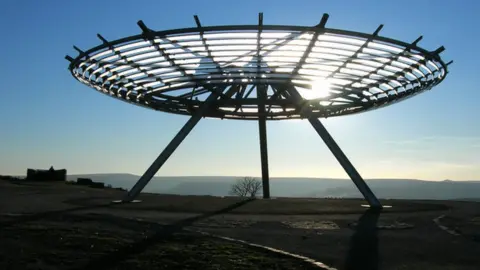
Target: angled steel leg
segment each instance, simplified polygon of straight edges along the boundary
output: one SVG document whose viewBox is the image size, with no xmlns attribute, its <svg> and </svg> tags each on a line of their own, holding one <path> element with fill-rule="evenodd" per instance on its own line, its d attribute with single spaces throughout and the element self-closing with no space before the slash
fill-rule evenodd
<svg viewBox="0 0 480 270">
<path fill-rule="evenodd" d="M 326 144 L 329 149 L 333 153 L 337 160 L 342 166 L 369 204 L 371 208 L 379 209 L 383 208 L 381 204 L 364 180 L 357 171 L 323 125 L 318 118 L 313 117 L 315 116 L 309 116 L 308 120 Z M 307 115 L 310 111 L 309 107 L 305 106 L 302 106 L 304 99 L 292 85 L 287 90 L 293 98 L 295 103 L 299 106 L 296 108 L 303 109 Z"/>
<path fill-rule="evenodd" d="M 144 188 L 163 165 L 175 150 L 186 137 L 199 121 L 208 109 L 211 103 L 218 98 L 218 94 L 221 90 L 212 91 L 212 92 L 202 105 L 191 117 L 167 146 L 141 177 L 128 193 L 123 201 L 129 202 L 135 199 Z"/>
<path fill-rule="evenodd" d="M 266 96 L 267 92 L 266 85 L 257 85 L 257 93 L 259 102 L 258 106 L 259 118 L 258 122 L 259 124 L 259 134 L 260 148 L 261 160 L 262 180 L 263 194 L 263 198 L 266 199 L 270 198 L 269 180 L 268 157 L 267 139 L 266 128 L 266 115 L 265 104 Z"/>
</svg>

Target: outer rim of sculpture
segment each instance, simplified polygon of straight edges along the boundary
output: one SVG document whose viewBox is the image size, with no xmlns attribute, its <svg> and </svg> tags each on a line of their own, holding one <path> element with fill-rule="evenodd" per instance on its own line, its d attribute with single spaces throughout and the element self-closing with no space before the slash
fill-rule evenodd
<svg viewBox="0 0 480 270">
<path fill-rule="evenodd" d="M 438 73 L 442 74 L 438 76 L 432 75 L 432 79 L 429 81 L 425 75 L 425 82 L 421 82 L 421 79 L 415 80 L 411 79 L 410 82 L 413 86 L 409 89 L 405 88 L 402 92 L 387 89 L 382 91 L 395 92 L 395 95 L 386 94 L 386 97 L 378 98 L 382 93 L 377 96 L 364 95 L 363 87 L 355 88 L 350 85 L 351 90 L 347 90 L 342 88 L 344 86 L 338 86 L 343 89 L 336 95 L 343 97 L 348 98 L 348 102 L 344 101 L 345 105 L 342 104 L 333 106 L 334 102 L 330 100 L 330 105 L 326 106 L 315 103 L 325 98 L 318 98 L 308 102 L 312 109 L 310 115 L 317 117 L 328 117 L 345 115 L 362 112 L 388 105 L 396 102 L 401 101 L 430 89 L 444 80 L 448 72 L 448 65 L 452 62 L 444 63 L 439 54 L 445 49 L 441 47 L 434 51 L 429 51 L 416 45 L 422 37 L 419 38 L 412 43 L 408 43 L 385 37 L 379 36 L 378 33 L 383 26 L 382 25 L 372 34 L 329 28 L 324 28 L 328 15 L 324 15 L 320 24 L 312 27 L 306 26 L 274 25 L 264 25 L 260 20 L 258 25 L 240 25 L 214 26 L 204 27 L 199 24 L 198 17 L 195 17 L 197 23 L 197 27 L 158 31 L 154 31 L 148 28 L 139 20 L 139 25 L 142 29 L 142 33 L 137 35 L 130 36 L 113 41 L 108 41 L 98 34 L 98 36 L 103 42 L 102 44 L 85 51 L 75 48 L 80 54 L 74 58 L 68 56 L 66 57 L 70 62 L 69 69 L 71 73 L 75 78 L 83 83 L 114 97 L 133 104 L 161 111 L 178 114 L 191 115 L 196 108 L 201 105 L 203 101 L 185 98 L 180 99 L 170 98 L 166 95 L 158 94 L 158 96 L 164 96 L 162 100 L 157 100 L 157 93 L 152 95 L 148 91 L 141 92 L 136 90 L 130 91 L 127 87 L 121 88 L 129 83 L 119 81 L 119 85 L 109 84 L 109 88 L 104 87 L 102 77 L 102 86 L 98 86 L 96 80 L 87 80 L 83 77 L 79 75 L 78 70 L 83 70 L 78 66 L 90 64 L 93 66 L 98 64 L 99 69 L 108 64 L 101 63 L 102 60 L 96 62 L 89 59 L 95 54 L 113 48 L 119 48 L 125 45 L 131 44 L 132 41 L 150 41 L 149 47 L 155 47 L 155 43 L 160 54 L 161 52 L 160 46 L 164 43 L 156 42 L 155 39 L 170 39 L 175 36 L 189 34 L 202 37 L 198 40 L 205 40 L 204 35 L 219 33 L 233 33 L 245 31 L 251 31 L 248 33 L 259 33 L 259 35 L 270 32 L 277 32 L 282 31 L 291 33 L 296 32 L 302 33 L 308 35 L 312 35 L 313 44 L 305 48 L 302 56 L 293 70 L 297 73 L 295 76 L 310 76 L 311 77 L 315 75 L 306 75 L 298 74 L 298 69 L 302 69 L 308 63 L 304 60 L 308 58 L 312 50 L 318 48 L 323 49 L 323 47 L 315 45 L 318 41 L 319 35 L 333 35 L 337 37 L 343 36 L 350 39 L 358 38 L 364 40 L 366 45 L 362 50 L 369 49 L 368 45 L 376 43 L 382 44 L 404 50 L 396 57 L 403 57 L 413 51 L 419 59 L 423 56 L 423 60 L 418 60 L 418 63 L 413 64 L 408 68 L 404 68 L 401 73 L 395 72 L 405 77 L 404 81 L 408 81 L 406 73 L 410 71 L 416 76 L 418 76 L 411 70 L 416 69 L 424 74 L 424 69 L 419 68 L 423 63 L 428 69 L 427 61 L 432 61 L 435 67 L 438 63 Z M 288 77 L 279 77 L 278 81 L 271 80 L 268 76 L 278 75 L 275 71 L 272 73 L 270 67 L 262 68 L 258 67 L 257 76 L 247 77 L 252 81 L 245 82 L 244 84 L 240 81 L 241 77 L 237 78 L 234 83 L 224 82 L 218 82 L 212 79 L 208 81 L 205 79 L 199 79 L 199 81 L 192 81 L 197 75 L 195 70 L 195 75 L 189 75 L 185 72 L 183 77 L 188 77 L 193 84 L 183 89 L 195 87 L 203 87 L 206 94 L 213 89 L 222 89 L 222 96 L 213 105 L 213 109 L 208 112 L 204 117 L 250 120 L 256 120 L 260 117 L 258 111 L 244 113 L 242 110 L 246 106 L 258 106 L 259 103 L 258 98 L 243 98 L 242 95 L 234 101 L 234 92 L 241 90 L 234 88 L 246 85 L 256 85 L 261 84 L 271 88 L 271 90 L 281 92 L 280 90 L 285 87 L 304 87 L 301 83 L 292 83 L 292 78 Z M 298 109 L 297 105 L 290 101 L 289 96 L 274 99 L 273 95 L 271 100 L 267 97 L 265 105 L 270 108 L 279 108 L 274 112 L 267 109 L 266 116 L 267 120 L 297 119 L 305 117 Z M 382 71 L 381 68 L 376 68 L 377 71 L 368 76 L 363 76 L 357 75 L 360 79 L 360 84 L 366 84 L 362 80 L 368 80 L 372 74 L 381 77 L 378 73 L 378 70 Z M 360 54 L 364 54 L 361 49 L 353 55 L 352 61 L 358 60 L 375 62 L 377 60 L 371 60 L 359 58 L 354 58 Z M 222 68 L 218 68 L 220 72 L 214 73 L 206 73 L 210 78 L 214 75 L 222 76 L 226 76 Z M 126 59 L 124 63 L 116 66 L 128 66 L 132 69 L 134 69 L 136 62 L 129 63 Z M 205 54 L 218 51 L 210 51 L 208 43 L 203 43 L 205 46 L 205 51 L 197 51 Z M 153 76 L 147 74 L 146 69 L 140 69 L 144 67 L 140 65 L 139 73 L 145 73 L 145 79 Z M 178 67 L 184 64 L 173 64 L 169 66 L 161 67 L 165 69 Z M 104 73 L 114 74 L 107 78 L 117 77 L 121 78 L 107 69 L 104 69 Z M 258 49 L 261 45 L 259 40 L 256 45 L 258 50 L 257 57 L 263 49 Z M 258 65 L 261 66 L 261 62 L 264 56 L 261 56 L 256 59 Z M 382 84 L 392 84 L 391 80 L 378 79 L 379 82 L 385 81 L 387 82 Z M 167 59 L 176 54 L 163 53 L 162 57 L 167 56 Z M 183 50 L 182 41 L 177 43 L 173 42 L 172 44 L 180 44 L 179 48 Z M 233 46 L 238 45 L 237 43 L 230 43 L 223 46 Z M 211 65 L 217 64 L 211 56 L 212 63 L 207 63 Z M 344 70 L 348 64 L 352 64 L 347 58 Z M 162 80 L 162 75 L 158 75 L 156 81 Z M 413 81 L 418 82 L 418 86 L 414 86 Z M 298 39 L 298 41 L 306 41 L 309 39 Z M 268 78 L 262 79 L 260 74 L 265 76 Z M 143 84 L 131 84 L 139 87 Z M 228 94 L 228 89 L 231 89 L 232 94 Z M 339 62 L 342 60 L 329 60 L 332 62 L 336 61 Z M 204 59 L 208 56 L 201 56 L 200 58 Z M 221 109 L 229 107 L 228 111 Z M 151 68 L 148 63 L 144 66 Z M 253 72 L 249 72 L 249 76 L 253 75 Z M 116 52 L 110 51 L 115 56 Z M 342 70 L 341 65 L 337 70 Z M 382 90 L 379 83 L 378 89 Z M 226 77 L 218 80 L 226 80 Z M 231 108 L 237 109 L 232 112 Z M 348 97 L 344 95 L 351 93 Z M 380 59 L 384 56 L 379 56 L 378 59 Z M 119 59 L 124 59 L 120 55 Z M 168 87 L 165 83 L 163 87 Z M 135 92 L 135 96 L 130 93 Z M 298 47 L 305 46 L 303 45 L 298 45 Z M 384 75 L 388 78 L 393 77 Z M 324 64 L 315 64 L 319 66 Z M 154 67 L 158 70 L 160 67 Z M 169 45 L 167 42 L 163 44 Z M 166 51 L 171 49 L 163 49 Z M 186 58 L 187 60 L 194 58 Z M 205 68 L 208 70 L 213 68 Z M 355 75 L 351 75 L 352 79 Z M 155 95 L 155 99 L 151 98 Z M 279 110 L 280 106 L 283 110 Z M 225 93 L 228 96 L 225 98 Z M 277 95 L 282 97 L 282 94 Z M 227 73 L 229 75 L 234 73 Z M 395 76 L 394 80 L 397 80 Z"/>
</svg>

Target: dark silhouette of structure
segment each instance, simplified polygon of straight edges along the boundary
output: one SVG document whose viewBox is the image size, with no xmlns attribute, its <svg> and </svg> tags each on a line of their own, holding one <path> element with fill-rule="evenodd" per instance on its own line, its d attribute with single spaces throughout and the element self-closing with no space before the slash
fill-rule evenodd
<svg viewBox="0 0 480 270">
<path fill-rule="evenodd" d="M 76 184 L 79 185 L 83 185 L 88 186 L 92 184 L 93 182 L 93 180 L 89 178 L 77 178 Z"/>
<path fill-rule="evenodd" d="M 46 170 L 34 169 L 27 169 L 27 175 L 26 180 L 31 181 L 39 181 L 43 182 L 52 181 L 66 181 L 67 172 L 66 169 L 56 170 L 51 165 L 50 169 Z"/>
<path fill-rule="evenodd" d="M 392 104 L 428 90 L 443 81 L 447 74 L 447 66 L 452 62 L 446 63 L 439 57 L 444 47 L 431 51 L 417 46 L 422 37 L 410 43 L 379 36 L 382 24 L 371 34 L 329 28 L 325 27 L 329 16 L 325 13 L 316 26 L 263 25 L 263 13 L 260 12 L 257 25 L 211 26 L 202 26 L 198 17 L 194 16 L 196 27 L 161 31 L 154 31 L 140 21 L 141 34 L 111 41 L 98 34 L 102 44 L 86 51 L 73 46 L 79 53 L 77 57 L 66 56 L 71 74 L 79 81 L 105 94 L 133 104 L 160 111 L 191 116 L 187 122 L 127 194 L 124 201 L 133 201 L 200 120 L 205 117 L 258 121 L 262 174 L 263 197 L 270 198 L 267 145 L 266 120 L 307 119 L 345 170 L 372 208 L 382 208 L 380 202 L 322 124 L 319 118 L 346 115 L 363 112 Z"/>
</svg>

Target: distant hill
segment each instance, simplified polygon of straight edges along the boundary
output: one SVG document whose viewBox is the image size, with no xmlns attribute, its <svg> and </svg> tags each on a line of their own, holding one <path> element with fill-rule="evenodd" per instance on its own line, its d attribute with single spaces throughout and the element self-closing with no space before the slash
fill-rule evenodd
<svg viewBox="0 0 480 270">
<path fill-rule="evenodd" d="M 470 200 L 476 200 L 480 199 L 480 181 L 432 181 L 389 179 L 373 179 L 368 181 L 368 183 L 371 188 L 380 198 L 401 199 L 421 199 L 444 200 L 455 200 L 468 198 Z M 324 190 L 316 194 L 316 196 L 355 197 L 359 197 L 360 194 L 357 190 L 350 187 L 333 187 Z"/>
<path fill-rule="evenodd" d="M 225 196 L 231 185 L 237 178 L 235 177 L 214 177 L 192 176 L 180 176 L 176 177 L 154 177 L 144 189 L 145 192 L 168 194 L 191 195 L 202 195 Z M 140 176 L 130 174 L 83 174 L 81 175 L 71 175 L 67 176 L 67 180 L 76 180 L 76 178 L 89 178 L 96 181 L 111 185 L 114 187 L 119 187 L 129 189 L 137 182 Z"/>
<path fill-rule="evenodd" d="M 401 199 L 427 199 L 450 200 L 480 200 L 480 181 L 427 181 L 411 179 L 371 179 L 366 180 L 371 188 L 380 198 Z M 362 197 L 351 180 L 347 179 L 315 178 L 272 177 L 270 181 L 272 196 L 285 197 L 329 197 L 352 198 Z M 238 177 L 228 176 L 179 176 L 173 177 L 163 176 L 154 178 L 147 186 L 144 191 L 154 193 L 188 195 L 201 195 L 224 196 L 228 195 L 230 187 Z M 114 186 L 130 189 L 140 176 L 129 174 L 84 174 L 80 175 L 69 175 L 66 179 L 75 180 L 80 177 L 87 178 Z"/>
</svg>

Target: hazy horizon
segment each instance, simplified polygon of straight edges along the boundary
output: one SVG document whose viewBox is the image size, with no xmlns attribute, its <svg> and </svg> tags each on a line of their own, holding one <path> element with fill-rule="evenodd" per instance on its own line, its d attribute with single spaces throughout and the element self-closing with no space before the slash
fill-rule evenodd
<svg viewBox="0 0 480 270">
<path fill-rule="evenodd" d="M 460 181 L 458 182 L 465 181 L 480 181 L 480 179 L 459 180 L 453 179 L 429 179 L 407 178 L 393 178 L 379 177 L 377 178 L 364 178 L 367 180 L 406 180 L 429 181 Z M 156 175 L 155 177 L 199 177 L 230 177 L 241 178 L 247 176 L 256 178 L 261 179 L 261 175 Z M 347 177 L 342 178 L 338 177 L 320 177 L 322 176 L 314 177 L 309 177 L 291 176 L 285 177 L 287 176 L 270 176 L 270 178 L 281 179 L 283 178 L 288 179 L 296 179 L 294 178 L 303 179 L 319 179 L 319 180 L 323 179 L 340 180 L 352 180 Z M 67 176 L 91 175 L 115 175 L 120 174 L 131 175 L 140 177 L 140 174 L 111 172 L 112 173 L 70 173 L 67 171 Z"/>
<path fill-rule="evenodd" d="M 155 177 L 160 178 L 209 178 L 207 177 L 216 178 L 221 178 L 226 177 L 231 178 L 254 177 L 260 180 L 262 175 L 155 175 Z M 431 179 L 409 178 L 396 178 L 378 177 L 376 178 L 363 178 L 366 180 L 404 180 L 421 181 L 440 182 L 444 181 L 467 182 L 480 182 L 480 179 L 456 180 L 458 179 Z M 119 172 L 79 173 L 72 173 L 67 170 L 67 178 L 77 177 L 94 176 L 102 176 L 125 175 L 134 176 L 140 178 L 142 174 L 126 173 Z M 270 179 L 300 179 L 323 180 L 332 180 L 351 181 L 351 179 L 347 177 L 324 177 L 320 176 L 312 177 L 290 176 L 270 176 Z M 27 173 L 23 174 L 7 174 L 0 172 L 0 175 L 5 176 L 21 177 L 25 177 Z M 30 168 L 33 169 L 49 169 L 47 168 Z M 62 168 L 53 168 L 56 169 L 64 169 Z M 137 181 L 136 179 L 131 181 Z"/>
<path fill-rule="evenodd" d="M 480 181 L 427 181 L 415 179 L 364 179 L 379 198 L 404 199 L 469 199 L 480 200 Z M 281 177 L 283 178 L 270 177 L 270 188 L 272 196 L 277 197 L 321 197 L 362 198 L 362 196 L 352 181 L 348 179 Z M 156 176 L 145 188 L 144 192 L 153 193 L 184 195 L 195 195 L 228 196 L 231 186 L 239 178 L 235 176 Z M 98 182 L 102 182 L 113 187 L 119 187 L 129 190 L 140 177 L 130 174 L 86 174 L 84 175 L 70 175 L 66 178 L 73 182 L 78 177 L 86 177 Z"/>
</svg>

